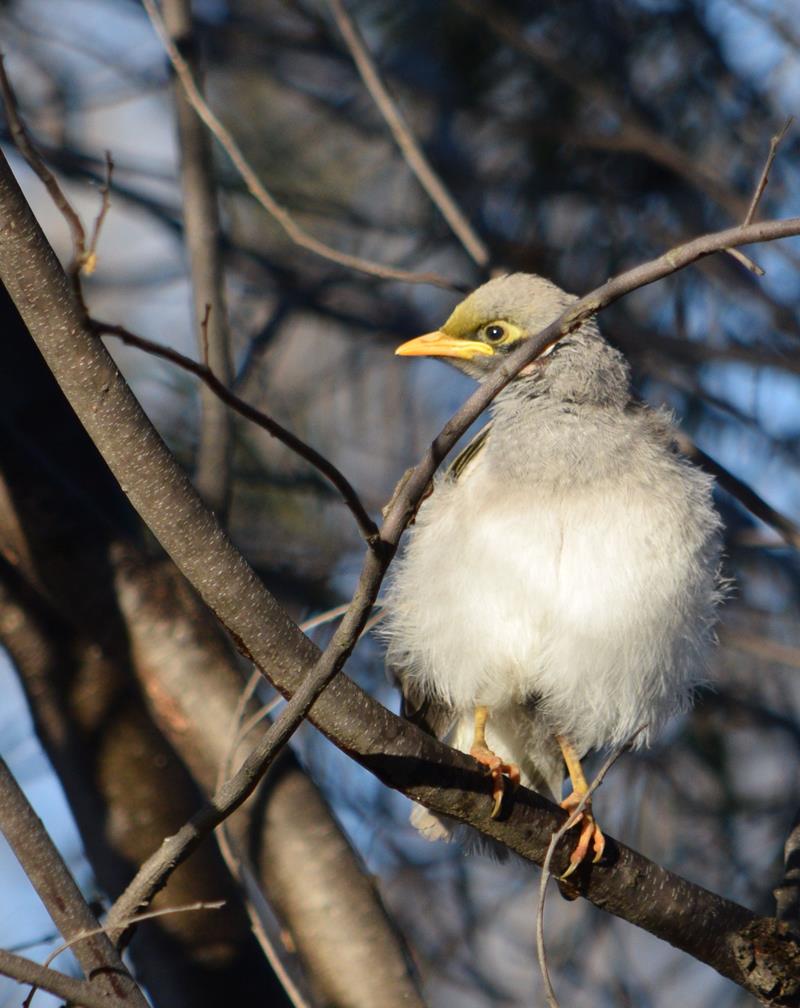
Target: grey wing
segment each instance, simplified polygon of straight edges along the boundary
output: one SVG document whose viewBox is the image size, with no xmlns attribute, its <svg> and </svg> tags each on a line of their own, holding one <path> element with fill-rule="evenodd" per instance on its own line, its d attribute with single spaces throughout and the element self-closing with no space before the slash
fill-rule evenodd
<svg viewBox="0 0 800 1008">
<path fill-rule="evenodd" d="M 446 475 L 456 481 L 476 458 L 487 441 L 491 428 L 491 423 L 487 423 L 470 441 L 454 460 L 446 471 Z"/>
</svg>

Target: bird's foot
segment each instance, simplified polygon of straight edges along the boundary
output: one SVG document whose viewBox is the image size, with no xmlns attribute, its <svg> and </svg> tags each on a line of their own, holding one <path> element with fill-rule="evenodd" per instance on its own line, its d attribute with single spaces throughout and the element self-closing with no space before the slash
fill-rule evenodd
<svg viewBox="0 0 800 1008">
<path fill-rule="evenodd" d="M 505 787 L 505 781 L 509 780 L 514 790 L 520 784 L 520 770 L 517 764 L 505 762 L 485 745 L 477 744 L 471 747 L 470 755 L 483 765 L 489 767 L 492 783 L 492 796 L 493 802 L 491 814 L 491 818 L 497 818 L 501 810 Z"/>
<path fill-rule="evenodd" d="M 581 827 L 578 841 L 570 856 L 570 864 L 560 879 L 566 879 L 581 865 L 588 855 L 590 846 L 593 852 L 592 863 L 596 863 L 602 858 L 605 847 L 605 837 L 594 819 L 591 809 L 591 802 L 586 802 L 575 825 Z M 560 807 L 571 814 L 577 808 L 582 796 L 573 791 L 569 796 L 560 803 Z"/>
</svg>

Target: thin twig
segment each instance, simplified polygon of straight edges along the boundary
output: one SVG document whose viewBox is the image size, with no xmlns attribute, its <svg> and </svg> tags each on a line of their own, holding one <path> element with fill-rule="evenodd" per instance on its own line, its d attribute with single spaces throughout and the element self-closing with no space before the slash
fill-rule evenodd
<svg viewBox="0 0 800 1008">
<path fill-rule="evenodd" d="M 233 773 L 233 758 L 237 748 L 255 726 L 272 713 L 277 705 L 283 699 L 280 694 L 263 706 L 243 723 L 244 713 L 263 677 L 257 667 L 250 676 L 240 696 L 231 719 L 229 733 L 233 740 L 220 764 L 217 779 L 217 788 Z M 311 617 L 299 624 L 300 631 L 307 634 L 318 627 L 341 617 L 347 610 L 349 603 L 344 603 Z M 366 633 L 384 617 L 381 607 L 377 605 L 378 611 L 366 625 L 362 636 Z"/>
<path fill-rule="evenodd" d="M 236 168 L 250 193 L 278 224 L 293 243 L 331 262 L 382 279 L 428 284 L 446 289 L 456 289 L 456 285 L 439 274 L 431 273 L 417 273 L 383 265 L 367 259 L 339 251 L 306 232 L 271 194 L 260 180 L 231 134 L 212 111 L 200 92 L 189 68 L 168 33 L 154 0 L 142 0 L 143 5 L 193 108 L 223 148 Z"/>
<path fill-rule="evenodd" d="M 328 0 L 328 5 L 362 79 L 374 102 L 390 130 L 407 164 L 467 252 L 478 266 L 485 267 L 490 259 L 488 250 L 429 162 L 395 102 L 389 93 L 355 23 L 347 11 L 342 0 Z"/>
<path fill-rule="evenodd" d="M 147 920 L 188 912 L 192 912 L 221 909 L 226 905 L 225 900 L 209 901 L 196 901 L 192 903 L 179 906 L 169 907 L 137 913 L 124 922 L 126 926 L 137 924 Z M 69 940 L 62 943 L 49 954 L 43 965 L 48 966 L 63 952 L 69 949 L 82 940 L 101 934 L 107 933 L 107 928 L 101 925 L 96 928 L 88 929 L 77 934 Z"/>
<path fill-rule="evenodd" d="M 326 458 L 309 445 L 268 415 L 249 404 L 227 388 L 205 364 L 199 363 L 171 348 L 156 343 L 133 333 L 122 326 L 92 319 L 88 322 L 96 333 L 117 337 L 125 343 L 173 363 L 198 377 L 227 405 L 236 412 L 268 432 L 315 468 L 334 486 L 353 515 L 365 541 L 374 546 L 377 541 L 377 526 L 368 514 L 357 493 L 345 476 Z"/>
<path fill-rule="evenodd" d="M 34 985 L 82 1008 L 126 1008 L 127 1002 L 122 998 L 109 997 L 106 991 L 96 982 L 77 979 L 44 967 L 28 959 L 0 949 L 0 974 L 10 978 L 21 984 Z"/>
<path fill-rule="evenodd" d="M 220 767 L 221 777 L 220 784 L 232 773 L 233 758 L 237 749 L 256 726 L 273 713 L 275 709 L 283 700 L 282 695 L 278 694 L 252 714 L 246 721 L 242 722 L 240 716 L 236 723 L 236 730 L 225 758 L 222 762 Z M 263 681 L 263 678 L 257 670 L 254 674 L 257 683 Z"/>
<path fill-rule="evenodd" d="M 263 923 L 249 893 L 250 869 L 241 855 L 229 829 L 229 824 L 226 819 L 217 832 L 217 842 L 224 860 L 233 877 L 239 880 L 244 893 L 246 909 L 250 918 L 253 931 L 288 998 L 296 1008 L 310 1008 L 310 1003 L 300 989 L 301 985 L 285 962 L 285 956 Z M 282 698 L 279 694 L 242 725 L 243 716 L 263 677 L 255 666 L 238 700 L 230 722 L 229 734 L 234 739 L 220 762 L 217 778 L 218 790 L 233 771 L 233 761 L 237 749 L 254 725 L 267 716 Z"/>
<path fill-rule="evenodd" d="M 105 150 L 106 173 L 104 182 L 100 190 L 101 196 L 101 207 L 94 222 L 92 234 L 82 267 L 82 272 L 86 275 L 91 275 L 95 270 L 97 263 L 97 246 L 104 221 L 110 208 L 110 191 L 113 177 L 114 163 L 110 151 Z"/>
<path fill-rule="evenodd" d="M 697 446 L 683 431 L 674 430 L 675 440 L 682 453 L 694 461 L 713 476 L 721 486 L 744 506 L 753 515 L 777 531 L 784 541 L 795 549 L 800 550 L 800 526 L 766 502 L 757 492 Z"/>
<path fill-rule="evenodd" d="M 750 224 L 753 220 L 761 199 L 769 180 L 769 174 L 780 144 L 785 137 L 794 120 L 794 116 L 789 116 L 778 133 L 771 138 L 768 154 L 746 215 L 743 221 L 744 226 Z"/>
<path fill-rule="evenodd" d="M 79 275 L 86 259 L 86 240 L 84 228 L 79 216 L 69 202 L 54 175 L 46 165 L 31 139 L 19 114 L 16 95 L 6 72 L 3 54 L 0 52 L 0 89 L 10 132 L 16 146 L 29 166 L 43 183 L 56 207 L 65 219 L 71 235 L 73 250 L 72 260 L 67 272 L 75 291 L 83 305 L 79 282 Z"/>
<path fill-rule="evenodd" d="M 742 265 L 750 272 L 760 277 L 765 275 L 765 270 L 757 264 L 748 256 L 738 249 L 726 249 L 724 251 Z"/>
<path fill-rule="evenodd" d="M 326 611 L 308 619 L 300 624 L 300 629 L 307 634 L 318 627 L 341 617 L 347 610 L 349 603 L 343 603 Z M 362 636 L 368 632 L 383 618 L 384 614 L 382 610 L 383 602 L 375 602 L 374 608 L 378 610 L 369 621 L 365 627 Z"/>
<path fill-rule="evenodd" d="M 194 903 L 176 907 L 170 907 L 152 911 L 148 911 L 134 915 L 126 922 L 129 926 L 146 920 L 179 913 L 203 910 L 211 910 L 220 909 L 225 906 L 225 900 L 209 902 L 198 901 Z M 45 969 L 61 954 L 83 940 L 106 933 L 106 927 L 101 925 L 95 928 L 82 931 L 66 941 L 58 945 L 47 957 L 43 965 Z M 30 989 L 23 1002 L 24 1008 L 29 1008 L 38 989 L 47 989 L 43 984 L 33 981 Z"/>
<path fill-rule="evenodd" d="M 241 695 L 232 719 L 231 732 L 233 740 L 224 759 L 221 763 L 217 783 L 219 787 L 231 773 L 234 753 L 253 728 L 271 714 L 284 698 L 279 694 L 251 715 L 246 721 L 242 722 L 245 710 L 259 682 L 264 679 L 257 668 L 250 677 Z M 343 603 L 305 621 L 299 625 L 302 632 L 308 634 L 314 629 L 342 616 L 347 610 L 349 603 Z M 367 622 L 361 635 L 365 636 L 385 615 L 381 603 L 376 603 L 377 610 Z"/>
<path fill-rule="evenodd" d="M 570 815 L 559 829 L 552 834 L 545 858 L 542 866 L 536 920 L 536 940 L 537 956 L 545 988 L 545 995 L 549 1008 L 560 1008 L 549 974 L 544 943 L 544 914 L 546 889 L 550 876 L 550 865 L 557 845 L 564 836 L 580 819 L 583 811 L 595 790 L 599 787 L 607 774 L 622 754 L 631 748 L 636 738 L 647 726 L 641 725 L 625 743 L 609 756 Z"/>
</svg>

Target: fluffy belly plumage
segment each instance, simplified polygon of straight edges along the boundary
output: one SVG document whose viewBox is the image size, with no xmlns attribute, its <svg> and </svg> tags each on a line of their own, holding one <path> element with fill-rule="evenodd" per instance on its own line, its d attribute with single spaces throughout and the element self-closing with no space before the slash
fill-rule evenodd
<svg viewBox="0 0 800 1008">
<path fill-rule="evenodd" d="M 477 704 L 498 710 L 519 705 L 535 706 L 539 728 L 568 736 L 579 750 L 621 743 L 646 723 L 645 739 L 664 719 L 689 702 L 692 690 L 703 676 L 702 655 L 712 631 L 715 569 L 707 560 L 714 530 L 692 523 L 688 508 L 664 507 L 647 487 L 611 482 L 565 493 L 533 486 L 509 495 L 498 505 L 478 477 L 469 484 L 441 482 L 419 518 L 388 594 L 388 659 L 404 680 L 414 680 L 422 690 L 466 715 Z M 448 498 L 459 494 L 457 508 Z"/>
</svg>

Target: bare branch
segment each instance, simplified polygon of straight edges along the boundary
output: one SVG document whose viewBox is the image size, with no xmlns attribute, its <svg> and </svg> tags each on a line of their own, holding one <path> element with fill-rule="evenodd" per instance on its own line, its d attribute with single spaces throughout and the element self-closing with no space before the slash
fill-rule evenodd
<svg viewBox="0 0 800 1008">
<path fill-rule="evenodd" d="M 200 378 L 219 399 L 236 412 L 265 430 L 318 470 L 336 489 L 353 515 L 364 538 L 370 544 L 376 540 L 378 529 L 368 514 L 357 493 L 344 475 L 326 458 L 268 415 L 252 406 L 232 392 L 222 383 L 206 364 L 200 364 L 170 348 L 153 342 L 137 335 L 118 325 L 92 319 L 88 322 L 95 332 L 117 337 L 127 344 L 169 361 Z"/>
<path fill-rule="evenodd" d="M 750 272 L 759 277 L 764 276 L 765 272 L 763 268 L 758 265 L 749 257 L 737 249 L 727 249 L 722 251 L 724 251 L 742 265 Z"/>
<path fill-rule="evenodd" d="M 45 990 L 66 1000 L 71 1004 L 85 1008 L 114 1008 L 128 1003 L 103 991 L 97 980 L 91 982 L 74 978 L 40 965 L 28 959 L 0 949 L 0 973 L 21 983 Z"/>
<path fill-rule="evenodd" d="M 142 0 L 143 5 L 164 47 L 192 107 L 226 152 L 242 178 L 249 192 L 279 225 L 294 244 L 334 263 L 378 278 L 405 282 L 428 284 L 446 289 L 455 289 L 456 285 L 436 273 L 416 273 L 380 264 L 370 260 L 339 251 L 307 233 L 263 185 L 231 134 L 212 111 L 200 93 L 189 67 L 170 38 L 154 0 Z"/>
<path fill-rule="evenodd" d="M 124 923 L 128 926 L 150 920 L 182 913 L 214 910 L 224 908 L 225 900 L 196 902 L 179 906 L 171 906 L 136 914 Z M 77 943 L 87 938 L 102 934 L 106 934 L 108 930 L 107 926 L 98 925 L 97 927 L 80 932 L 69 940 L 62 943 L 49 954 L 44 965 L 47 966 L 63 952 L 71 948 Z"/>
<path fill-rule="evenodd" d="M 79 274 L 86 261 L 86 244 L 84 228 L 79 216 L 70 204 L 56 178 L 46 165 L 35 147 L 19 114 L 17 98 L 6 71 L 3 57 L 0 53 L 0 90 L 11 135 L 18 149 L 29 166 L 43 183 L 56 207 L 65 219 L 71 235 L 73 250 L 73 256 L 68 271 L 75 292 L 80 298 Z"/>
<path fill-rule="evenodd" d="M 763 168 L 746 215 L 743 222 L 746 225 L 751 223 L 754 218 L 759 203 L 769 181 L 769 174 L 780 144 L 786 135 L 793 122 L 794 116 L 789 116 L 778 133 L 771 138 L 768 155 Z"/>
<path fill-rule="evenodd" d="M 61 934 L 69 941 L 76 937 L 75 932 L 95 932 L 98 922 L 79 890 L 58 851 L 4 761 L 0 758 L 0 826 L 11 848 Z M 135 1008 L 146 1008 L 147 1002 L 106 935 L 95 933 L 75 947 L 75 955 L 86 975 L 94 978 L 92 982 L 99 994 Z"/>
<path fill-rule="evenodd" d="M 226 303 L 224 269 L 221 252 L 221 231 L 210 134 L 196 114 L 182 85 L 176 81 L 174 95 L 179 150 L 185 245 L 189 259 L 194 321 L 198 331 L 203 361 L 224 385 L 230 386 L 233 378 L 228 312 Z M 219 517 L 222 524 L 226 524 L 232 489 L 233 418 L 223 402 L 206 386 L 201 389 L 199 434 L 195 462 L 195 482 L 202 496 Z M 196 82 L 198 93 L 202 95 L 201 61 L 193 26 L 190 0 L 163 0 L 165 26 L 176 49 L 180 48 L 187 68 Z"/>
<path fill-rule="evenodd" d="M 328 0 L 328 5 L 362 79 L 374 102 L 389 128 L 409 167 L 467 252 L 478 266 L 485 267 L 489 260 L 489 252 L 444 184 L 429 162 L 395 102 L 390 95 L 365 44 L 355 23 L 344 6 L 343 0 Z"/>
<path fill-rule="evenodd" d="M 110 208 L 110 192 L 114 167 L 114 162 L 108 149 L 105 153 L 106 165 L 106 172 L 105 179 L 100 191 L 101 195 L 101 206 L 94 223 L 92 234 L 85 256 L 82 272 L 87 275 L 91 275 L 95 270 L 97 262 L 97 255 L 96 250 L 100 235 L 105 219 Z"/>
<path fill-rule="evenodd" d="M 675 438 L 682 452 L 715 477 L 721 486 L 741 503 L 755 516 L 778 532 L 788 544 L 796 549 L 800 549 L 800 528 L 790 519 L 767 503 L 747 484 L 703 451 L 687 436 L 676 430 Z"/>
</svg>

